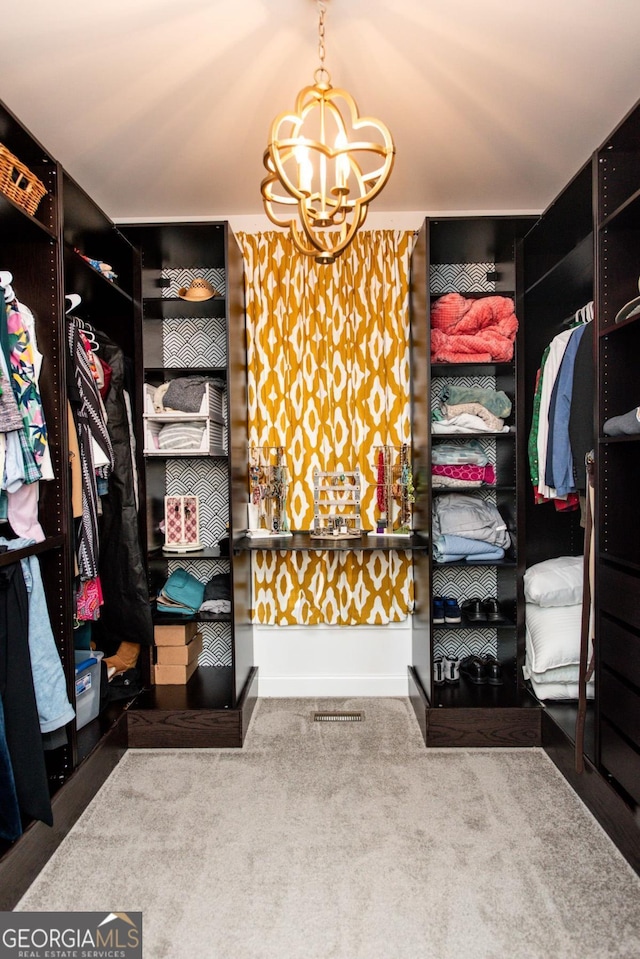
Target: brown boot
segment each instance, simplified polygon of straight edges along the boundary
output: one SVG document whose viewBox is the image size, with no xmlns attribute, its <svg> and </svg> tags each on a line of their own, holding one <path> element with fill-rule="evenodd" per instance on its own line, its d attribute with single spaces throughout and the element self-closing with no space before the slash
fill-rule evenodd
<svg viewBox="0 0 640 959">
<path fill-rule="evenodd" d="M 112 656 L 105 659 L 104 661 L 107 667 L 107 672 L 109 681 L 115 676 L 135 667 L 140 653 L 140 644 L 125 641 L 120 644 L 116 653 Z"/>
</svg>

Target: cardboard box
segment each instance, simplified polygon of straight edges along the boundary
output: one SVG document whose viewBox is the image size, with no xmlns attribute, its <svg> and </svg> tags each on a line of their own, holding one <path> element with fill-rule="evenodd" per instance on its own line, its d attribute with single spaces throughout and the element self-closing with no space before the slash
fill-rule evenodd
<svg viewBox="0 0 640 959">
<path fill-rule="evenodd" d="M 154 638 L 156 646 L 183 646 L 188 644 L 193 640 L 197 633 L 198 625 L 196 621 L 187 621 L 189 622 L 164 625 L 156 625 L 154 629 Z"/>
<path fill-rule="evenodd" d="M 197 656 L 190 665 L 155 665 L 153 668 L 153 682 L 157 685 L 183 685 L 187 683 L 195 671 L 198 665 Z"/>
<path fill-rule="evenodd" d="M 167 665 L 188 666 L 196 659 L 202 650 L 203 646 L 203 638 L 201 633 L 197 633 L 193 640 L 186 645 L 176 646 L 160 646 L 157 650 L 157 665 Z"/>
</svg>

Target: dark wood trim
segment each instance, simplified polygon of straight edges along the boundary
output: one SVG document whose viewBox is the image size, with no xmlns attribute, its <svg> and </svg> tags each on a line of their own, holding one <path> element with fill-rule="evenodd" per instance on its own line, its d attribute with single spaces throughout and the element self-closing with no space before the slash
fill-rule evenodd
<svg viewBox="0 0 640 959">
<path fill-rule="evenodd" d="M 52 805 L 54 826 L 50 827 L 40 822 L 34 822 L 27 828 L 22 837 L 11 846 L 0 861 L 0 909 L 7 911 L 13 909 L 74 825 L 123 756 L 127 747 L 127 715 L 123 713 L 107 734 L 103 736 L 99 744 L 74 772 L 52 799 Z"/>
<path fill-rule="evenodd" d="M 522 708 L 516 706 L 512 708 L 433 708 L 429 711 L 427 733 L 427 746 L 468 747 L 506 747 L 510 746 L 527 747 L 539 746 L 541 741 L 540 726 L 540 707 Z"/>
<path fill-rule="evenodd" d="M 242 738 L 243 744 L 258 698 L 258 667 L 252 667 L 240 697 L 238 704 L 238 708 L 241 713 L 241 722 Z"/>
<path fill-rule="evenodd" d="M 593 815 L 634 870 L 640 875 L 640 833 L 637 815 L 608 781 L 595 767 L 588 758 L 584 757 L 584 773 L 576 773 L 574 745 L 564 734 L 547 713 L 542 710 L 542 746 L 547 754 L 582 801 Z"/>
<path fill-rule="evenodd" d="M 417 719 L 426 746 L 427 743 L 427 726 L 429 707 L 429 703 L 425 692 L 414 667 L 409 665 L 408 669 L 409 687 L 409 698 Z"/>
<path fill-rule="evenodd" d="M 507 746 L 530 747 L 541 745 L 540 708 L 525 692 L 520 702 L 508 707 L 469 708 L 463 707 L 431 707 L 415 667 L 409 666 L 409 697 L 427 747 L 503 747 Z"/>
<path fill-rule="evenodd" d="M 133 708 L 128 711 L 128 748 L 241 748 L 257 697 L 257 667 L 252 667 L 236 706 L 230 706 L 218 708 L 209 707 L 205 704 L 172 708 Z"/>
</svg>

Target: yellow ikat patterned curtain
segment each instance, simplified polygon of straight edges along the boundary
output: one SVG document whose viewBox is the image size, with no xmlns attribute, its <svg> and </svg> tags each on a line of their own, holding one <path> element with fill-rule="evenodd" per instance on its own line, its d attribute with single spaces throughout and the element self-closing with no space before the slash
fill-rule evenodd
<svg viewBox="0 0 640 959">
<path fill-rule="evenodd" d="M 363 528 L 376 527 L 376 446 L 410 444 L 409 310 L 408 305 L 409 263 L 413 234 L 402 231 L 362 231 L 332 266 L 323 266 L 297 252 L 287 234 L 273 231 L 257 235 L 238 234 L 245 264 L 248 341 L 249 437 L 251 446 L 284 446 L 290 481 L 287 510 L 291 530 L 310 530 L 313 525 L 313 469 L 350 471 L 359 466 L 362 485 L 361 512 Z M 410 552 L 349 550 L 315 552 L 259 551 L 254 554 L 253 595 L 253 622 L 272 625 L 317 624 L 345 625 L 386 623 L 403 620 L 413 607 L 412 565 Z"/>
</svg>

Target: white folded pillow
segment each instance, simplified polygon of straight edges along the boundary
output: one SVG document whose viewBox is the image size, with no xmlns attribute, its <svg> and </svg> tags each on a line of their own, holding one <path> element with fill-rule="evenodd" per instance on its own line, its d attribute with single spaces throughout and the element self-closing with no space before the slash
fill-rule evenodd
<svg viewBox="0 0 640 959">
<path fill-rule="evenodd" d="M 583 556 L 562 556 L 543 561 L 527 569 L 524 575 L 524 589 L 526 601 L 542 607 L 552 607 L 578 605 L 582 603 L 583 587 Z"/>
</svg>

